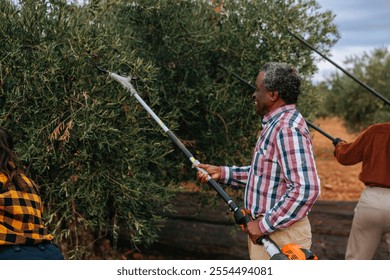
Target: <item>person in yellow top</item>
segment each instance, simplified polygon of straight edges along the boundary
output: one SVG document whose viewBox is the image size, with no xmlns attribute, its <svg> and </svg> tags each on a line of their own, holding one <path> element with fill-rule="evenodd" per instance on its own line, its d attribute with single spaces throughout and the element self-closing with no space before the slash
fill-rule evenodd
<svg viewBox="0 0 390 280">
<path fill-rule="evenodd" d="M 13 150 L 13 141 L 9 132 L 0 126 L 0 260 L 63 260 L 64 256 L 59 249 L 53 242 L 53 236 L 49 233 L 42 220 L 43 206 L 38 187 L 22 170 L 17 164 L 18 161 Z"/>
</svg>

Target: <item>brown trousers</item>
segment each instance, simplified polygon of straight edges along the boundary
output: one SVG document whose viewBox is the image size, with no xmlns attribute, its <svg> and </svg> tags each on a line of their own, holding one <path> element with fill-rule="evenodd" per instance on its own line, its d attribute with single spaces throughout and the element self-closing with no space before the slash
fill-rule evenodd
<svg viewBox="0 0 390 280">
<path fill-rule="evenodd" d="M 311 227 L 310 225 L 309 218 L 305 217 L 285 229 L 277 230 L 268 236 L 281 248 L 287 244 L 294 243 L 299 245 L 305 249 L 310 249 L 312 241 Z M 249 256 L 251 260 L 269 260 L 270 258 L 269 254 L 264 250 L 263 246 L 255 244 L 248 237 L 248 246 Z"/>
</svg>

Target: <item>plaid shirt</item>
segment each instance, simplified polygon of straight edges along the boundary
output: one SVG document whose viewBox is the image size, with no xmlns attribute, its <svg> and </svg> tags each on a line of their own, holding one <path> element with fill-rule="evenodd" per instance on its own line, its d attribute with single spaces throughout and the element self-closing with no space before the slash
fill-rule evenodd
<svg viewBox="0 0 390 280">
<path fill-rule="evenodd" d="M 11 184 L 5 191 L 3 187 L 8 180 L 7 176 L 3 173 L 0 172 L 0 245 L 21 244 L 26 244 L 31 245 L 39 243 L 43 240 L 52 240 L 53 236 L 49 234 L 43 223 L 42 219 L 43 205 L 38 191 L 36 188 L 26 176 L 22 175 L 23 178 L 29 186 L 29 189 L 25 192 L 18 187 Z"/>
<path fill-rule="evenodd" d="M 307 215 L 320 193 L 320 180 L 317 174 L 312 148 L 311 138 L 305 121 L 294 105 L 285 105 L 267 114 L 263 119 L 262 124 L 263 128 L 254 150 L 252 162 L 250 166 L 239 167 L 235 166 L 222 168 L 221 182 L 235 187 L 242 186 L 246 188 L 244 202 L 245 208 L 249 209 L 253 218 L 264 216 L 259 223 L 259 227 L 264 234 L 269 234 L 278 229 L 286 228 Z"/>
</svg>

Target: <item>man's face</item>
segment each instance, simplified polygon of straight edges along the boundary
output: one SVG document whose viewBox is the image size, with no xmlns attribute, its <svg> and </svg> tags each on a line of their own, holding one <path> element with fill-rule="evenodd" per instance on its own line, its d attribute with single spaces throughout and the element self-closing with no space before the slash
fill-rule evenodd
<svg viewBox="0 0 390 280">
<path fill-rule="evenodd" d="M 269 112 L 269 108 L 271 105 L 270 95 L 270 91 L 266 90 L 263 83 L 265 74 L 265 72 L 260 72 L 257 77 L 256 82 L 256 89 L 252 96 L 253 97 L 254 105 L 255 112 L 262 117 L 268 113 Z"/>
</svg>

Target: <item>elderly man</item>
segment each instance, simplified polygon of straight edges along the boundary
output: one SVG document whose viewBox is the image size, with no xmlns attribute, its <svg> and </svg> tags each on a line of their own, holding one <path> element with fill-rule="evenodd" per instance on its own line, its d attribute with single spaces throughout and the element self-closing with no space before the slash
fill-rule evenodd
<svg viewBox="0 0 390 280">
<path fill-rule="evenodd" d="M 301 80 L 296 69 L 287 63 L 267 63 L 259 73 L 256 82 L 256 90 L 253 94 L 255 112 L 262 118 L 262 129 L 254 149 L 251 165 L 241 167 L 235 166 L 218 166 L 206 164 L 201 164 L 197 167 L 204 168 L 213 179 L 227 185 L 238 187 L 245 187 L 245 195 L 244 200 L 245 208 L 249 210 L 253 219 L 247 226 L 249 255 L 251 259 L 269 259 L 269 256 L 262 246 L 256 244 L 256 240 L 264 235 L 268 235 L 280 247 L 290 243 L 295 243 L 305 249 L 311 249 L 311 227 L 307 215 L 320 194 L 320 183 L 314 159 L 311 138 L 305 120 L 296 108 L 296 104 L 300 93 Z M 207 182 L 207 175 L 197 172 L 197 180 L 203 184 Z"/>
</svg>

